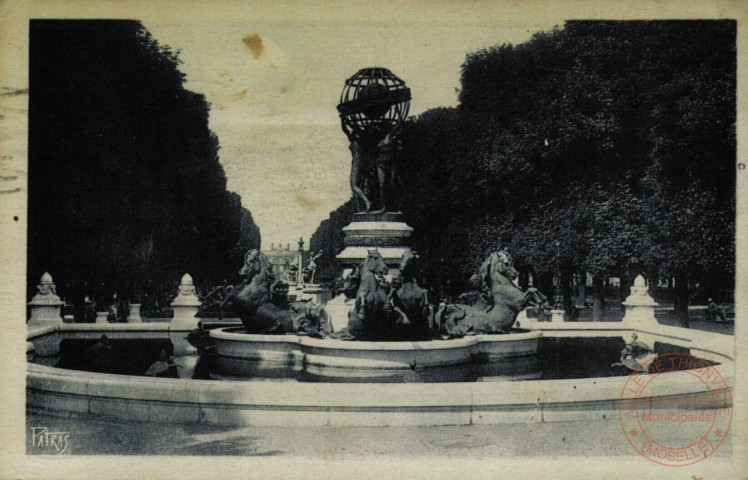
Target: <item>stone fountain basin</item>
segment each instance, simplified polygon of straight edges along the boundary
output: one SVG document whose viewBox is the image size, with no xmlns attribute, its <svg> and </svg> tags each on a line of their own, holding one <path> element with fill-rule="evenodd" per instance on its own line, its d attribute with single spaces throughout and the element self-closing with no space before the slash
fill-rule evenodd
<svg viewBox="0 0 748 480">
<path fill-rule="evenodd" d="M 84 372 L 29 363 L 27 367 L 26 410 L 58 415 L 104 416 L 129 421 L 267 426 L 358 426 L 461 425 L 548 422 L 583 420 L 617 421 L 620 395 L 624 382 L 622 377 L 587 378 L 509 382 L 403 383 L 220 382 L 208 380 L 169 379 Z M 545 338 L 589 338 L 619 336 L 627 340 L 635 331 L 642 341 L 652 344 L 658 341 L 690 349 L 692 354 L 720 363 L 719 370 L 729 385 L 734 385 L 734 336 L 659 325 L 645 326 L 617 322 L 553 324 L 549 322 L 536 325 Z M 104 332 L 111 338 L 170 338 L 174 341 L 184 338 L 190 331 L 175 329 L 168 324 L 65 324 L 29 328 L 27 334 L 27 353 L 55 355 L 61 338 L 97 338 Z M 682 384 L 678 375 L 662 380 L 652 397 L 702 397 L 707 391 L 694 384 Z M 313 338 L 262 337 L 268 348 L 286 349 L 289 341 L 316 343 Z M 471 337 L 458 342 L 477 342 L 480 348 L 484 347 L 481 337 Z M 489 340 L 502 340 L 503 335 Z"/>
<path fill-rule="evenodd" d="M 247 335 L 242 327 L 231 327 L 211 331 L 211 336 L 215 342 L 217 354 L 217 370 L 223 375 L 244 378 L 256 375 L 260 370 L 266 372 L 276 369 L 292 369 L 325 378 L 381 378 L 399 374 L 410 369 L 421 370 L 465 366 L 484 361 L 498 362 L 536 355 L 542 334 L 538 331 L 505 335 L 483 335 L 447 340 L 388 342 L 349 341 L 282 335 Z"/>
</svg>

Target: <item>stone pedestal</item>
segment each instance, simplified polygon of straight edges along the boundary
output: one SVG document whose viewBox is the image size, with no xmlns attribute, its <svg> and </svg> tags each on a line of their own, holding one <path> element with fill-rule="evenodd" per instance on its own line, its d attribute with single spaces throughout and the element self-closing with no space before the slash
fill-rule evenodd
<svg viewBox="0 0 748 480">
<path fill-rule="evenodd" d="M 174 316 L 171 322 L 171 328 L 174 329 L 190 331 L 197 328 L 199 320 L 196 316 L 198 310 L 202 303 L 197 294 L 192 277 L 187 272 L 182 277 L 177 296 L 171 304 L 174 312 Z"/>
<path fill-rule="evenodd" d="M 335 258 L 347 269 L 351 269 L 355 266 L 360 264 L 366 259 L 369 250 L 377 249 L 382 256 L 389 269 L 396 271 L 404 253 L 410 250 L 409 244 L 413 229 L 403 221 L 402 213 L 389 212 L 381 214 L 361 213 L 353 214 L 353 220 L 350 224 L 343 228 L 345 249 Z"/>
<path fill-rule="evenodd" d="M 109 323 L 108 319 L 109 313 L 105 311 L 106 312 L 96 312 L 96 319 L 95 323 L 100 324 L 107 324 Z"/>
<path fill-rule="evenodd" d="M 196 315 L 202 303 L 197 294 L 192 277 L 186 272 L 182 278 L 178 289 L 178 293 L 171 305 L 174 311 L 174 315 L 170 325 L 170 339 L 174 347 L 174 356 L 184 356 L 195 355 L 197 351 L 186 339 L 188 333 L 197 328 L 200 320 Z"/>
<path fill-rule="evenodd" d="M 38 292 L 28 304 L 30 307 L 30 317 L 28 323 L 30 325 L 43 325 L 59 324 L 64 323 L 61 314 L 61 309 L 64 303 L 56 293 L 56 287 L 50 274 L 45 272 L 42 276 L 37 287 Z"/>
<path fill-rule="evenodd" d="M 634 281 L 634 285 L 630 289 L 630 294 L 622 304 L 626 307 L 622 323 L 626 323 L 633 327 L 640 326 L 656 326 L 658 323 L 655 317 L 655 309 L 658 305 L 648 293 L 648 286 L 645 279 L 642 275 L 638 275 Z"/>
<path fill-rule="evenodd" d="M 130 303 L 129 306 L 129 312 L 127 322 L 130 323 L 142 323 L 143 321 L 140 312 L 141 304 L 135 303 Z"/>
</svg>

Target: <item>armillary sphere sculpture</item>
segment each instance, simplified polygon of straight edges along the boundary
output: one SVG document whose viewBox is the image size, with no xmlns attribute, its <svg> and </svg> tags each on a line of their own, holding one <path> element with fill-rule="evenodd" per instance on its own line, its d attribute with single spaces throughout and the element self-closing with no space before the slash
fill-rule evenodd
<svg viewBox="0 0 748 480">
<path fill-rule="evenodd" d="M 411 98 L 411 94 L 404 82 L 387 69 L 381 68 L 366 68 L 359 71 L 345 82 L 345 86 L 342 92 L 340 103 L 337 107 L 341 120 L 343 130 L 349 138 L 352 155 L 351 188 L 359 203 L 359 210 L 374 213 L 382 213 L 390 211 L 394 206 L 393 192 L 395 184 L 399 181 L 393 161 L 398 145 L 395 138 L 398 128 L 407 117 Z"/>
</svg>

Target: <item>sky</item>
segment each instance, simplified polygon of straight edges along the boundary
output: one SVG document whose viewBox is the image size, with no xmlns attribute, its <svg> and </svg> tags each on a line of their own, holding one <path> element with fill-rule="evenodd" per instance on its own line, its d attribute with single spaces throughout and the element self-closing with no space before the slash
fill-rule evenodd
<svg viewBox="0 0 748 480">
<path fill-rule="evenodd" d="M 139 19 L 159 42 L 180 51 L 187 89 L 204 94 L 211 104 L 210 127 L 218 137 L 229 189 L 238 193 L 260 227 L 264 248 L 271 243 L 293 244 L 300 236 L 307 242 L 321 221 L 349 198 L 350 152 L 335 109 L 345 80 L 363 67 L 376 66 L 387 68 L 404 80 L 412 91 L 411 116 L 432 108 L 457 105 L 460 71 L 466 53 L 505 43 L 521 44 L 537 32 L 549 30 L 569 19 L 612 18 L 694 18 L 735 16 L 729 6 L 701 0 L 630 2 L 623 0 L 466 0 L 386 0 L 353 2 L 325 0 L 199 0 L 161 1 L 136 0 L 0 1 L 0 166 L 1 194 L 9 190 L 18 194 L 18 205 L 3 197 L 24 222 L 28 69 L 28 18 L 94 18 Z"/>
<path fill-rule="evenodd" d="M 180 51 L 181 69 L 187 76 L 186 88 L 204 94 L 211 104 L 210 127 L 218 137 L 221 146 L 220 157 L 228 179 L 227 188 L 241 195 L 243 205 L 250 210 L 260 228 L 264 249 L 272 243 L 293 244 L 301 236 L 307 243 L 321 221 L 349 198 L 350 152 L 336 109 L 345 80 L 361 68 L 373 66 L 388 68 L 407 83 L 412 93 L 411 116 L 435 107 L 457 105 L 460 69 L 467 52 L 507 42 L 515 43 L 527 40 L 536 31 L 549 29 L 563 21 L 520 24 L 500 18 L 457 23 L 439 17 L 420 21 L 379 21 L 339 18 L 334 21 L 314 18 L 241 20 L 225 19 L 209 22 L 144 21 L 144 25 L 160 43 Z"/>
</svg>

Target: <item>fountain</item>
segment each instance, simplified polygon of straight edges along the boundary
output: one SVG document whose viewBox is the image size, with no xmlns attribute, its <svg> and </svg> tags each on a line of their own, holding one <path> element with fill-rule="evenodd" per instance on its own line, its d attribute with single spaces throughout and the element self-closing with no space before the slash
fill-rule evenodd
<svg viewBox="0 0 748 480">
<path fill-rule="evenodd" d="M 227 328 L 211 331 L 211 338 L 215 342 L 217 372 L 221 375 L 242 378 L 280 369 L 288 368 L 329 379 L 344 377 L 361 381 L 390 378 L 400 381 L 405 373 L 417 370 L 439 370 L 442 377 L 458 378 L 474 364 L 507 363 L 521 357 L 531 366 L 537 353 L 539 334 L 511 330 L 518 313 L 530 304 L 550 309 L 546 298 L 533 288 L 523 292 L 513 282 L 517 275 L 507 252 L 492 253 L 477 273 L 479 293 L 470 304 L 446 305 L 437 311 L 430 305 L 427 290 L 420 286 L 417 278 L 418 254 L 410 249 L 408 241 L 413 229 L 404 222 L 396 192 L 404 186 L 397 175 L 394 158 L 399 148 L 398 131 L 407 114 L 411 95 L 404 82 L 385 68 L 365 68 L 346 81 L 338 108 L 344 133 L 348 136 L 352 153 L 351 188 L 360 210 L 344 229 L 345 249 L 336 257 L 345 269 L 337 297 L 325 307 L 305 297 L 304 273 L 313 281 L 317 258 L 310 252 L 310 264 L 302 269 L 303 241 L 299 243 L 299 266 L 296 285 L 297 302 L 288 303 L 288 285 L 276 276 L 262 253 L 253 250 L 247 253 L 241 273 L 245 281 L 227 290 L 220 286 L 210 297 L 222 307 L 240 315 L 245 329 Z M 511 378 L 512 370 L 504 367 L 501 375 Z M 483 335 L 497 333 L 512 334 L 503 336 Z M 462 337 L 480 335 L 479 340 Z M 302 338 L 287 337 L 294 332 Z"/>
<path fill-rule="evenodd" d="M 129 323 L 70 324 L 60 321 L 60 302 L 49 274 L 43 276 L 33 301 L 27 335 L 27 407 L 62 414 L 102 415 L 136 421 L 211 423 L 223 425 L 296 426 L 453 425 L 566 421 L 577 419 L 609 419 L 617 416 L 622 378 L 643 356 L 675 349 L 709 360 L 731 384 L 734 370 L 732 337 L 657 324 L 645 280 L 638 277 L 626 305 L 625 321 L 588 324 L 564 321 L 560 311 L 552 311 L 546 298 L 532 287 L 523 292 L 514 282 L 517 274 L 508 251 L 490 252 L 470 282 L 475 288 L 453 304 L 432 305 L 418 275 L 419 254 L 411 249 L 409 239 L 414 230 L 404 222 L 395 193 L 401 188 L 393 160 L 398 148 L 398 128 L 407 115 L 411 93 L 403 81 L 384 68 L 362 69 L 346 82 L 338 109 L 352 154 L 351 187 L 360 209 L 344 229 L 345 248 L 336 258 L 346 270 L 337 283 L 335 298 L 323 305 L 320 285 L 314 284 L 316 255 L 310 251 L 310 263 L 304 267 L 302 241 L 293 293 L 289 277 L 280 278 L 260 250 L 249 250 L 239 273 L 242 282 L 216 288 L 200 302 L 191 275 L 184 274 L 173 304 L 176 313 L 170 323 L 141 322 L 138 304 L 131 304 Z M 131 373 L 90 373 L 60 366 L 61 341 L 94 342 L 105 336 L 115 342 L 155 342 L 151 349 L 160 353 L 164 346 L 172 346 L 180 378 L 151 378 Z M 708 391 L 696 384 L 681 384 L 672 374 L 652 396 L 698 398 Z M 239 317 L 237 322 L 208 330 L 194 312 L 216 306 Z M 532 304 L 555 321 L 539 322 L 524 316 L 516 329 L 517 316 Z M 584 342 L 603 342 L 608 358 L 587 358 Z M 590 363 L 588 375 L 559 364 L 562 357 Z M 582 342 L 574 352 L 564 351 L 565 341 Z M 731 407 L 730 388 L 719 406 Z"/>
</svg>

